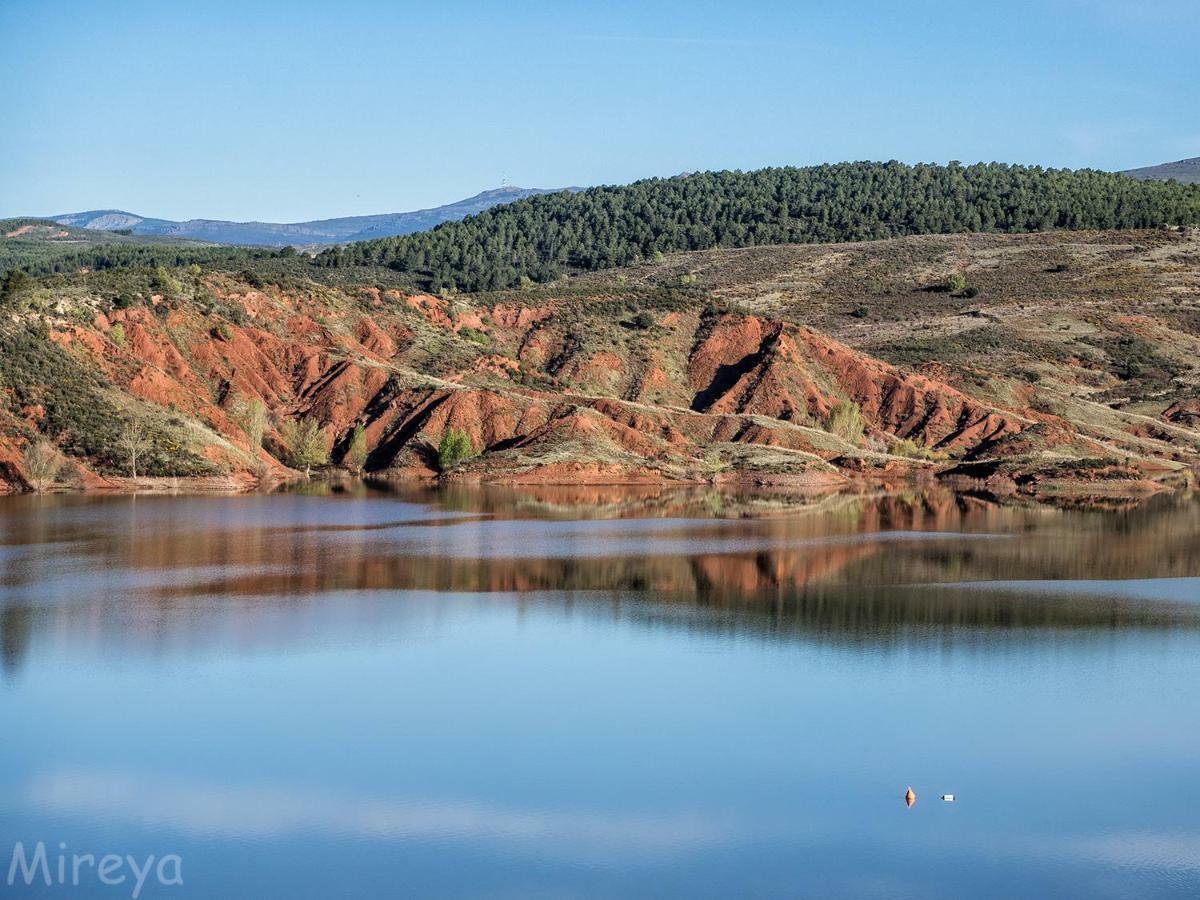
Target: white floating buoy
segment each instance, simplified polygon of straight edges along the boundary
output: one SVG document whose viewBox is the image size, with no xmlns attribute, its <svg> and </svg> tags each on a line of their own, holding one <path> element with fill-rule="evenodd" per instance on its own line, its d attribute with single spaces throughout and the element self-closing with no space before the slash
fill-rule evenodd
<svg viewBox="0 0 1200 900">
<path fill-rule="evenodd" d="M 943 794 L 940 799 L 947 802 L 954 802 L 955 798 L 955 794 Z"/>
</svg>

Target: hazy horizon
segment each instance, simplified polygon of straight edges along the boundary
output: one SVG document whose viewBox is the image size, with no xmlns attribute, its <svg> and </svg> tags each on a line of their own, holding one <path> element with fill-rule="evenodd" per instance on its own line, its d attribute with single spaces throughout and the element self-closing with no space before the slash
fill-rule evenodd
<svg viewBox="0 0 1200 900">
<path fill-rule="evenodd" d="M 346 216 L 336 214 L 289 222 L 284 222 L 259 218 L 253 219 L 232 220 L 211 216 L 190 216 L 178 219 L 159 215 L 154 213 L 115 205 L 67 210 L 48 214 L 21 214 L 39 218 L 54 219 L 69 215 L 75 215 L 93 212 L 107 212 L 131 214 L 146 219 L 157 219 L 169 221 L 231 221 L 237 224 L 298 224 L 339 219 L 391 215 L 389 214 L 420 212 L 436 209 L 504 188 L 516 190 L 533 189 L 541 189 L 543 186 L 532 186 L 507 184 L 485 188 L 481 188 L 468 195 L 449 199 L 431 206 L 409 209 L 382 210 L 375 212 L 356 213 Z"/>
</svg>

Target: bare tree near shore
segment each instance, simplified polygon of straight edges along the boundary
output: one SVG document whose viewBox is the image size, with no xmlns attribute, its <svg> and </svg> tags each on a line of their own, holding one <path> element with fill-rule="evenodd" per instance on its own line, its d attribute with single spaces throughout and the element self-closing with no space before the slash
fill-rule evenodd
<svg viewBox="0 0 1200 900">
<path fill-rule="evenodd" d="M 136 479 L 138 475 L 137 465 L 139 459 L 154 445 L 144 426 L 134 419 L 126 425 L 118 438 L 118 445 L 124 450 L 128 457 L 130 469 L 130 477 Z"/>
<path fill-rule="evenodd" d="M 22 461 L 27 481 L 34 492 L 41 493 L 51 488 L 57 479 L 63 461 L 56 447 L 47 440 L 37 440 L 28 445 L 23 454 Z"/>
</svg>

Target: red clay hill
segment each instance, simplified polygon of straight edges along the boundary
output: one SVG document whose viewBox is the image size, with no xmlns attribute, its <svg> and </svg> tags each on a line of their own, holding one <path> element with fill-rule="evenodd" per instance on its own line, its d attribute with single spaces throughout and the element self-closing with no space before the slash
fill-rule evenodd
<svg viewBox="0 0 1200 900">
<path fill-rule="evenodd" d="M 861 478 L 940 477 L 999 490 L 1046 490 L 1082 484 L 1114 491 L 1149 490 L 1189 480 L 1200 458 L 1199 405 L 1190 373 L 1174 370 L 1156 409 L 1113 401 L 1122 379 L 1104 377 L 1107 321 L 1109 297 L 1088 307 L 1084 289 L 1095 291 L 1109 258 L 1099 254 L 1096 277 L 1073 291 L 1073 308 L 1026 295 L 1026 306 L 1038 305 L 1038 325 L 1012 289 L 969 305 L 920 288 L 947 265 L 970 271 L 1014 247 L 1032 256 L 1093 253 L 1086 235 L 1064 244 L 1042 234 L 1038 241 L 984 236 L 940 240 L 947 262 L 929 262 L 931 238 L 834 248 L 765 248 L 749 275 L 746 252 L 685 254 L 659 265 L 500 295 L 439 297 L 371 287 L 249 285 L 233 275 L 197 274 L 118 309 L 85 276 L 66 281 L 42 304 L 3 326 L 42 334 L 72 378 L 85 377 L 120 416 L 151 421 L 158 441 L 195 460 L 210 484 L 238 488 L 290 476 L 287 422 L 313 421 L 334 465 L 342 461 L 357 427 L 367 443 L 366 472 L 376 477 L 543 483 L 754 482 L 830 486 Z M 26 487 L 29 444 L 46 439 L 68 456 L 70 478 L 78 487 L 128 489 L 119 447 L 103 460 L 79 454 L 50 386 L 10 377 L 0 407 L 0 476 L 12 490 Z M 1155 334 L 1172 326 L 1132 304 L 1116 304 L 1130 333 L 1164 359 L 1180 348 Z M 438 459 L 438 445 L 451 428 L 467 435 L 474 456 L 451 466 Z M 865 254 L 869 290 L 836 283 L 851 256 Z M 262 446 L 252 447 L 244 411 L 259 402 L 268 414 Z M 1050 358 L 1031 343 L 1022 358 L 1022 336 L 1054 327 L 1058 339 Z M 1060 337 L 1081 321 L 1092 329 L 1073 344 Z M 925 358 L 913 359 L 914 335 L 927 336 Z M 1193 242 L 1174 237 L 1174 250 L 1194 250 Z M 897 282 L 873 300 L 881 278 Z"/>
</svg>

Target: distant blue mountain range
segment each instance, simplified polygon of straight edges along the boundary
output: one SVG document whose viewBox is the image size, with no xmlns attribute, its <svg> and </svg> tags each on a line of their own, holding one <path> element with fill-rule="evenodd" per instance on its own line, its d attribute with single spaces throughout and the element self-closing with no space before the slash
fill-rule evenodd
<svg viewBox="0 0 1200 900">
<path fill-rule="evenodd" d="M 483 192 L 472 197 L 436 208 L 406 212 L 336 218 L 297 223 L 238 222 L 203 219 L 176 221 L 146 217 L 120 210 L 97 210 L 53 216 L 53 220 L 59 224 L 100 231 L 126 231 L 135 235 L 176 237 L 231 245 L 264 246 L 308 245 L 340 243 L 405 234 L 429 229 L 443 222 L 459 220 L 495 206 L 538 194 L 553 193 L 553 189 L 532 189 L 507 186 Z"/>
</svg>

